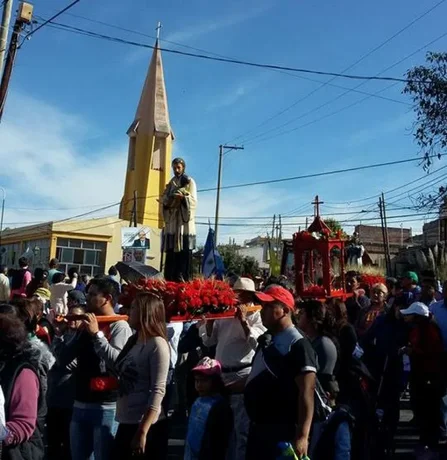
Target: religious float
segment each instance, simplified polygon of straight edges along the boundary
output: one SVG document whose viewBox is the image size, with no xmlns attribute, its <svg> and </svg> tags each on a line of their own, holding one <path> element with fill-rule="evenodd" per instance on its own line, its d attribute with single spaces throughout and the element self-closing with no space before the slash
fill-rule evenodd
<svg viewBox="0 0 447 460">
<path fill-rule="evenodd" d="M 138 293 L 151 293 L 164 300 L 167 322 L 184 322 L 203 319 L 217 319 L 234 318 L 237 311 L 236 306 L 239 302 L 236 294 L 227 282 L 214 279 L 202 279 L 198 278 L 188 282 L 175 282 L 149 278 L 124 286 L 124 291 L 119 301 L 125 308 L 129 308 Z M 258 311 L 261 306 L 249 306 L 246 311 Z"/>
<path fill-rule="evenodd" d="M 294 264 L 293 268 L 296 293 L 301 299 L 315 298 L 323 301 L 329 298 L 338 298 L 345 300 L 352 295 L 347 289 L 346 280 L 346 253 L 345 248 L 346 240 L 340 231 L 334 233 L 325 223 L 320 216 L 320 207 L 322 203 L 316 195 L 315 202 L 315 219 L 306 230 L 295 233 L 291 243 L 289 257 L 292 256 Z M 362 276 L 362 283 L 369 287 L 376 283 L 385 281 L 382 276 L 366 274 Z"/>
<path fill-rule="evenodd" d="M 306 230 L 295 233 L 292 241 L 295 266 L 295 285 L 297 296 L 303 299 L 314 298 L 325 300 L 326 298 L 337 297 L 345 300 L 349 295 L 346 290 L 344 267 L 344 249 L 345 241 L 339 232 L 334 236 L 329 228 L 320 217 L 320 203 L 318 195 L 314 201 L 315 209 L 315 219 Z"/>
</svg>

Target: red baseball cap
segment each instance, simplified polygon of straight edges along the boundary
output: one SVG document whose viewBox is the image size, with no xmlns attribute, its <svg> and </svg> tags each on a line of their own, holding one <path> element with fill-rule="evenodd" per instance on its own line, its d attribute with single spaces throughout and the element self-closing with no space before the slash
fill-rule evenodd
<svg viewBox="0 0 447 460">
<path fill-rule="evenodd" d="M 295 308 L 295 301 L 293 295 L 286 289 L 277 285 L 273 285 L 269 287 L 263 292 L 258 292 L 255 294 L 258 299 L 263 302 L 269 302 L 278 301 L 282 303 L 292 310 L 296 309 Z"/>
</svg>

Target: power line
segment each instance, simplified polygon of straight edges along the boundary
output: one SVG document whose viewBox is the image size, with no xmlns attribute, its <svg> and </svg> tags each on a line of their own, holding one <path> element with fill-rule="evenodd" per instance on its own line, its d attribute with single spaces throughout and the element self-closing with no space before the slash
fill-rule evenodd
<svg viewBox="0 0 447 460">
<path fill-rule="evenodd" d="M 111 225 L 115 225 L 116 223 L 123 222 L 123 220 L 122 219 L 118 219 L 118 220 L 111 222 L 101 224 L 93 226 L 76 229 L 72 230 L 72 232 L 77 233 L 96 228 L 98 228 Z"/>
<path fill-rule="evenodd" d="M 390 190 L 384 191 L 386 195 L 396 191 L 420 181 L 438 172 L 447 168 L 447 165 L 433 171 L 429 172 L 419 177 L 419 178 L 398 186 Z M 370 196 L 369 197 L 356 200 L 352 200 L 347 202 L 325 202 L 325 206 L 330 208 L 330 204 L 348 205 L 349 207 L 353 203 L 357 203 L 374 199 L 376 200 L 379 196 L 379 192 L 378 194 Z M 368 206 L 366 205 L 360 205 L 363 206 Z"/>
<path fill-rule="evenodd" d="M 387 199 L 392 200 L 394 200 L 399 197 L 404 195 L 408 195 L 407 196 L 401 199 L 399 199 L 395 201 L 391 201 L 386 204 L 401 204 L 402 200 L 406 198 L 410 198 L 410 199 L 415 196 L 413 195 L 419 194 L 423 191 L 433 187 L 437 184 L 442 183 L 440 182 L 445 182 L 447 176 L 443 174 L 443 176 L 439 178 L 435 181 L 428 184 L 423 184 L 410 191 L 412 193 L 406 192 L 402 192 L 402 193 L 390 198 Z"/>
<path fill-rule="evenodd" d="M 152 39 L 156 40 L 158 37 L 151 35 L 135 30 L 127 28 L 103 21 L 96 20 L 88 17 L 75 14 L 69 12 L 67 15 L 90 22 L 100 25 L 112 28 L 130 33 Z M 163 38 L 159 38 L 160 42 L 168 43 L 170 44 L 197 51 L 202 52 L 221 57 L 228 58 L 228 56 L 223 55 L 207 50 L 200 48 L 195 47 L 174 41 L 168 40 Z"/>
<path fill-rule="evenodd" d="M 332 116 L 336 115 L 361 103 L 370 98 L 372 96 L 367 96 L 348 105 L 329 113 L 315 119 L 293 128 L 283 131 L 277 132 L 267 137 L 266 134 L 275 131 L 309 115 L 334 102 L 350 92 L 351 91 L 347 91 L 323 104 L 300 115 L 279 126 L 273 128 L 263 133 L 257 135 L 243 142 L 247 145 L 257 144 L 286 134 L 289 134 L 298 130 L 309 126 Z M 398 83 L 393 83 L 373 93 L 375 95 L 385 91 L 396 85 Z"/>
<path fill-rule="evenodd" d="M 409 158 L 411 159 L 406 159 L 369 165 L 359 166 L 355 167 L 310 174 L 292 177 L 269 180 L 224 186 L 223 189 L 241 188 L 251 186 L 283 182 L 332 175 L 358 171 L 362 170 L 408 163 L 421 160 L 418 158 Z M 122 202 L 118 202 L 69 217 L 63 219 L 52 221 L 54 223 L 60 223 L 83 217 L 120 205 Z M 151 195 L 143 197 L 139 197 L 136 199 L 142 199 L 157 198 L 159 195 Z M 199 189 L 198 192 L 207 192 L 216 190 L 216 188 L 210 188 L 206 189 Z M 432 155 L 431 158 L 445 156 L 446 154 L 441 154 L 439 155 Z M 37 226 L 31 226 L 26 230 L 31 230 Z M 134 201 L 130 199 L 126 201 Z"/>
<path fill-rule="evenodd" d="M 383 100 L 396 103 L 401 105 L 412 106 L 412 104 L 402 100 L 400 100 L 385 96 L 382 96 L 376 93 L 372 93 L 356 89 L 356 87 L 352 88 L 331 83 L 329 83 L 330 79 L 326 84 L 326 86 L 330 86 L 336 88 L 344 90 L 348 90 L 352 92 L 377 98 Z M 283 73 L 291 76 L 308 81 L 316 83 L 325 83 L 320 80 L 310 78 L 284 72 Z M 244 134 L 249 134 L 247 133 L 252 132 L 256 129 L 254 129 Z M 242 137 L 241 135 L 235 139 Z"/>
<path fill-rule="evenodd" d="M 80 206 L 74 207 L 52 208 L 39 208 L 31 207 L 33 208 L 13 207 L 8 207 L 9 210 L 31 211 L 63 211 L 67 210 L 84 209 L 95 207 L 107 206 L 113 204 L 111 203 L 103 203 L 101 204 L 95 204 Z"/>
<path fill-rule="evenodd" d="M 394 82 L 407 83 L 409 80 L 399 77 L 384 77 L 361 75 L 357 75 L 345 74 L 327 71 L 320 71 L 312 69 L 290 67 L 272 64 L 267 64 L 230 58 L 226 58 L 201 54 L 193 53 L 167 48 L 159 47 L 159 50 L 163 52 L 201 59 L 239 65 L 268 69 L 279 70 L 283 70 L 291 72 L 320 75 L 333 76 L 354 80 L 377 81 L 390 81 Z M 143 48 L 155 49 L 155 46 L 111 36 L 64 24 L 59 23 L 55 23 L 57 29 L 77 33 L 95 38 L 102 39 Z M 415 80 L 414 83 L 426 83 L 423 81 Z M 51 21 L 48 20 L 44 22 L 46 24 Z"/>
<path fill-rule="evenodd" d="M 411 159 L 398 160 L 394 161 L 348 168 L 316 173 L 303 175 L 284 178 L 267 180 L 262 181 L 222 186 L 221 189 L 227 189 L 242 188 L 251 186 L 262 185 L 298 180 L 319 177 L 363 170 L 368 169 L 390 166 L 412 162 L 421 161 L 421 158 L 409 158 Z M 199 189 L 198 192 L 207 192 L 216 190 L 216 188 Z M 439 155 L 433 155 L 432 158 L 447 155 L 447 154 L 441 154 Z"/>
<path fill-rule="evenodd" d="M 136 30 L 130 29 L 106 22 L 97 20 L 83 16 L 69 13 L 67 15 L 87 21 L 108 27 L 149 38 L 156 39 L 156 37 Z M 326 82 L 295 74 L 280 70 L 272 69 L 271 70 L 290 76 L 315 83 L 321 84 L 344 90 L 348 90 L 348 87 L 330 83 L 332 81 L 337 77 L 334 77 Z M 169 43 L 178 46 L 206 53 L 210 55 L 232 59 L 231 57 L 200 48 L 191 46 L 181 43 L 160 38 L 160 42 Z M 404 105 L 412 106 L 410 103 L 400 100 L 367 92 L 361 90 L 351 89 L 352 92 L 358 93 L 364 95 L 368 95 L 384 100 Z M 52 22 L 52 26 L 50 26 L 56 29 L 64 30 L 63 27 L 72 27 L 56 22 Z M 254 130 L 251 130 L 243 134 L 248 134 Z M 236 138 L 243 137 L 241 135 Z M 61 26 L 61 27 L 53 27 L 54 26 Z M 81 35 L 88 35 L 87 33 Z"/>
<path fill-rule="evenodd" d="M 383 47 L 412 26 L 446 1 L 447 0 L 442 0 L 395 33 L 387 39 L 359 58 L 354 62 L 344 69 L 343 69 L 341 73 L 345 73 Z M 321 85 L 300 98 L 290 105 L 271 116 L 251 130 L 232 139 L 230 142 L 234 142 L 234 140 L 250 133 L 265 125 L 272 120 L 282 115 L 322 89 L 327 86 L 337 78 L 337 76 L 334 76 L 326 82 L 321 82 Z M 356 91 L 356 89 L 348 89 L 348 92 L 352 91 Z M 398 102 L 402 103 L 402 101 L 394 101 Z"/>
<path fill-rule="evenodd" d="M 234 216 L 220 217 L 219 215 L 219 219 L 225 220 L 242 221 L 259 220 L 263 220 L 268 221 L 272 216 Z M 335 216 L 350 216 L 355 215 L 360 213 L 353 211 L 346 211 L 342 212 L 333 212 L 327 213 L 327 218 L 331 218 Z M 292 219 L 305 218 L 310 216 L 308 215 L 284 215 L 280 214 L 282 219 Z M 402 206 L 394 206 L 392 210 L 407 210 L 420 211 L 414 207 Z M 210 220 L 214 219 L 214 216 L 197 215 L 196 218 L 199 219 L 205 219 Z M 147 216 L 152 216 L 154 217 L 158 215 L 157 213 L 149 213 L 145 212 L 144 215 Z M 372 211 L 364 210 L 359 212 L 361 213 L 368 214 Z"/>
<path fill-rule="evenodd" d="M 223 223 L 218 225 L 229 227 L 258 227 L 260 224 L 252 223 Z M 405 214 L 403 215 L 398 215 L 387 217 L 387 220 L 393 219 L 399 219 L 409 217 L 415 218 L 420 217 L 420 215 L 410 214 Z M 301 226 L 305 225 L 305 222 L 294 222 L 290 223 L 283 223 L 282 225 L 286 227 L 294 227 Z M 348 219 L 339 221 L 340 224 L 348 223 L 353 222 L 358 222 L 358 219 Z M 362 219 L 362 221 L 367 221 L 371 222 L 381 220 L 377 217 Z M 196 222 L 196 225 L 204 225 L 209 226 L 209 222 Z M 439 213 L 433 211 L 428 213 L 424 214 L 425 215 L 429 214 L 438 215 Z"/>
<path fill-rule="evenodd" d="M 340 99 L 353 91 L 353 89 L 357 89 L 367 82 L 361 82 L 361 83 L 330 100 L 282 124 L 250 138 L 245 138 L 243 142 L 247 145 L 253 144 L 255 139 L 262 138 L 256 143 L 266 141 L 282 135 L 288 134 L 297 130 L 303 128 L 340 113 L 357 105 L 369 99 L 373 96 L 376 96 L 385 91 L 395 86 L 398 83 L 393 83 L 377 91 L 371 95 L 369 95 L 350 104 L 311 121 L 288 130 L 278 132 L 270 136 L 264 137 L 267 134 L 285 127 L 296 121 L 303 118 Z M 447 36 L 447 32 L 446 32 L 417 49 L 381 71 L 375 76 L 378 76 L 395 67 L 443 38 Z"/>
</svg>

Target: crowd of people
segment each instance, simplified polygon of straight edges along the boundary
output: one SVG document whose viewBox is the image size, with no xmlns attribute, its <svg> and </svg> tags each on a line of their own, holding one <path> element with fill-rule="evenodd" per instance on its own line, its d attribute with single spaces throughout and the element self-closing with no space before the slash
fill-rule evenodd
<svg viewBox="0 0 447 460">
<path fill-rule="evenodd" d="M 251 279 L 242 277 L 231 281 L 239 302 L 235 318 L 167 324 L 163 301 L 151 292 L 138 293 L 129 310 L 120 311 L 119 294 L 122 287 L 114 266 L 108 274 L 90 279 L 75 272 L 60 273 L 57 260 L 51 260 L 48 271 L 37 267 L 32 276 L 26 258 L 19 259 L 19 269 L 8 272 L 6 267 L 0 266 L 0 420 L 1 458 L 5 460 L 84 460 L 167 459 L 172 420 L 183 420 L 187 425 L 184 460 L 250 460 L 288 458 L 330 460 L 392 458 L 402 395 L 409 389 L 414 424 L 421 436 L 417 454 L 435 456 L 439 441 L 447 438 L 446 376 L 447 326 L 447 283 L 442 290 L 431 273 L 406 273 L 403 277 L 366 287 L 358 273 L 346 274 L 347 299 L 298 299 L 285 279 L 270 278 L 261 291 Z"/>
</svg>

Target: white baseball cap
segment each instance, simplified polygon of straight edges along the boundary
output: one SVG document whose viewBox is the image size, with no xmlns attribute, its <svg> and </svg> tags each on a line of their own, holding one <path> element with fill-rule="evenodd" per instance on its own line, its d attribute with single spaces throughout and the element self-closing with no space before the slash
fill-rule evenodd
<svg viewBox="0 0 447 460">
<path fill-rule="evenodd" d="M 233 290 L 236 291 L 240 291 L 253 292 L 253 294 L 256 290 L 254 281 L 249 278 L 241 277 L 236 280 L 236 281 L 233 286 Z"/>
<path fill-rule="evenodd" d="M 427 317 L 429 317 L 429 310 L 427 306 L 424 303 L 420 302 L 413 302 L 408 308 L 400 310 L 401 315 L 417 315 Z"/>
</svg>

